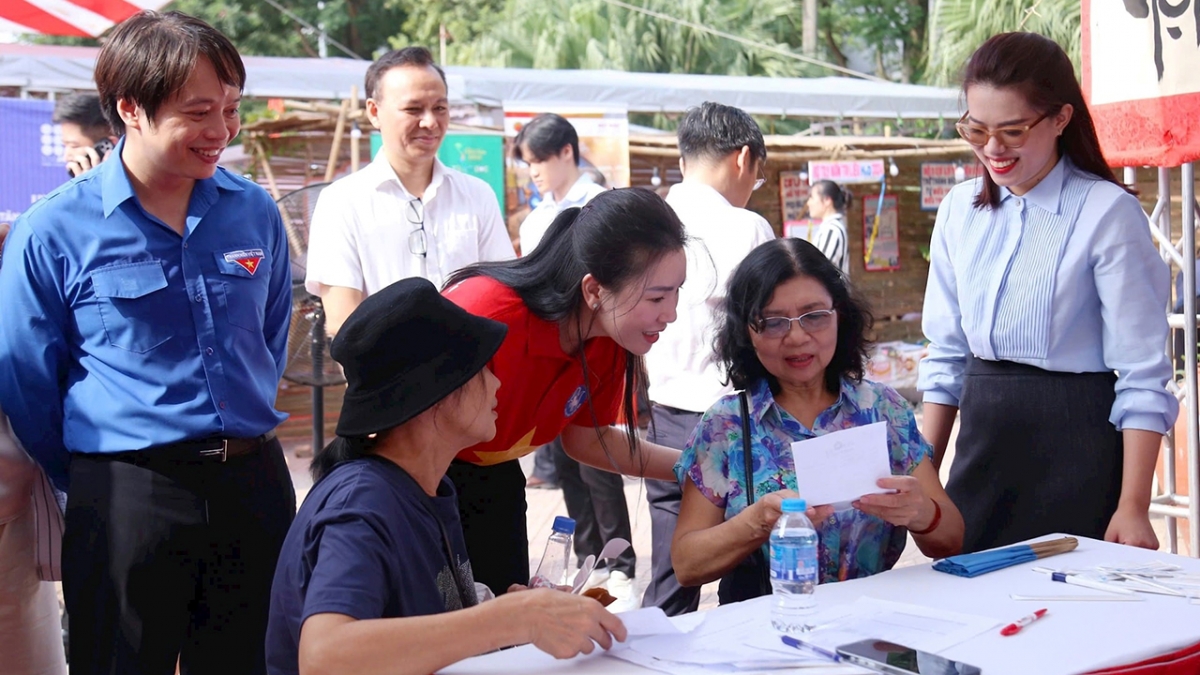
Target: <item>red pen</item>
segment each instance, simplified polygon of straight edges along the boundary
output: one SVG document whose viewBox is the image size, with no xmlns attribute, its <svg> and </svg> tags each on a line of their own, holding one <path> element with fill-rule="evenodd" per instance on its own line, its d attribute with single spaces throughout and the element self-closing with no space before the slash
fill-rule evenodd
<svg viewBox="0 0 1200 675">
<path fill-rule="evenodd" d="M 1048 610 L 1043 608 L 1004 627 L 1000 632 L 1002 636 L 1009 636 L 1017 634 L 1025 627 L 1044 616 Z"/>
</svg>

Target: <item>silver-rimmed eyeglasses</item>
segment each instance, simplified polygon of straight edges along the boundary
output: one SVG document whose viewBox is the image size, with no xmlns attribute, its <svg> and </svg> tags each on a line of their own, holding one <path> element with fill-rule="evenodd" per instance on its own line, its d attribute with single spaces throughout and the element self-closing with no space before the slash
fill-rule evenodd
<svg viewBox="0 0 1200 675">
<path fill-rule="evenodd" d="M 416 227 L 410 233 L 408 242 L 411 254 L 424 258 L 427 254 L 426 232 L 424 226 L 424 213 L 422 199 L 414 198 L 407 203 L 406 214 L 408 222 Z"/>
<path fill-rule="evenodd" d="M 827 329 L 833 325 L 836 310 L 828 309 L 808 312 L 798 317 L 791 318 L 783 317 L 769 317 L 763 318 L 751 324 L 751 328 L 761 335 L 766 338 L 781 338 L 787 336 L 791 330 L 792 322 L 798 323 L 801 328 L 810 334 L 820 332 Z"/>
<path fill-rule="evenodd" d="M 752 191 L 756 191 L 760 189 L 766 183 L 766 179 L 765 174 L 763 168 L 760 163 L 759 172 L 758 170 L 759 175 L 752 187 Z"/>
</svg>

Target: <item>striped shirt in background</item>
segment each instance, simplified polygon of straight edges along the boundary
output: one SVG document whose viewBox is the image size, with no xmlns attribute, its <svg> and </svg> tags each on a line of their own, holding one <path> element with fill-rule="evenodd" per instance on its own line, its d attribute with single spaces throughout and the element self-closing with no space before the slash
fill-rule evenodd
<svg viewBox="0 0 1200 675">
<path fill-rule="evenodd" d="M 812 243 L 823 252 L 826 257 L 838 267 L 847 278 L 849 277 L 849 262 L 847 232 L 843 215 L 836 213 L 823 219 L 814 236 Z"/>
<path fill-rule="evenodd" d="M 931 263 L 923 313 L 923 330 L 931 345 L 920 366 L 918 386 L 928 402 L 957 406 L 962 388 L 963 369 L 970 354 L 991 361 L 1011 361 L 1061 373 L 1117 372 L 1116 399 L 1109 419 L 1118 429 L 1133 428 L 1163 433 L 1173 425 L 1179 404 L 1166 388 L 1172 370 L 1164 350 L 1168 329 L 1165 314 L 1171 278 L 1151 239 L 1145 214 L 1137 199 L 1117 186 L 1080 170 L 1065 158 L 1038 185 L 1021 197 L 1001 187 L 1001 202 L 995 209 L 972 206 L 981 178 L 954 187 L 939 208 L 931 245 Z"/>
</svg>

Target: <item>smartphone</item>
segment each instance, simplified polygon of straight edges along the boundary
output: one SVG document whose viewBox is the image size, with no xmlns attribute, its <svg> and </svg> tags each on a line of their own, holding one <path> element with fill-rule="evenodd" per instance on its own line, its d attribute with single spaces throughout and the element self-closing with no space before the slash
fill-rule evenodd
<svg viewBox="0 0 1200 675">
<path fill-rule="evenodd" d="M 108 153 L 115 147 L 111 140 L 106 137 L 97 142 L 93 147 L 100 160 L 103 161 Z"/>
<path fill-rule="evenodd" d="M 891 675 L 981 675 L 981 670 L 974 666 L 885 641 L 868 639 L 840 646 L 835 650 L 844 660 L 874 671 Z"/>
<path fill-rule="evenodd" d="M 108 153 L 112 151 L 115 146 L 109 138 L 105 137 L 93 145 L 93 148 L 97 155 L 100 161 L 103 161 Z M 67 171 L 69 176 L 74 177 L 75 175 L 68 166 Z"/>
</svg>

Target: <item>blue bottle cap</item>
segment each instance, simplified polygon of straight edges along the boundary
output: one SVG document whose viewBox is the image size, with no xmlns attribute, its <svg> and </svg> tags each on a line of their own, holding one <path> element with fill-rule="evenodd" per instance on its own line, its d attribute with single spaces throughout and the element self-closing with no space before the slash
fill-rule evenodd
<svg viewBox="0 0 1200 675">
<path fill-rule="evenodd" d="M 576 524 L 574 520 L 568 517 L 562 516 L 557 516 L 553 522 L 552 529 L 555 532 L 569 534 L 573 534 L 575 530 Z"/>
<path fill-rule="evenodd" d="M 783 500 L 781 506 L 782 512 L 786 513 L 805 512 L 807 508 L 806 500 L 801 498 L 789 498 Z"/>
</svg>

